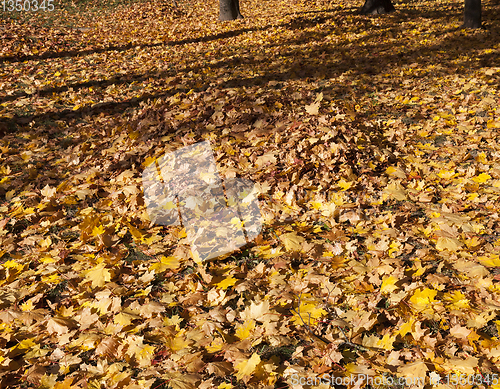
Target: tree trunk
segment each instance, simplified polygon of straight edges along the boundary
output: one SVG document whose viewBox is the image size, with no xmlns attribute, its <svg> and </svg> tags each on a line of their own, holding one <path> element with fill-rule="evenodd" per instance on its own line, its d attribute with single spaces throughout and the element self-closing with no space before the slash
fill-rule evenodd
<svg viewBox="0 0 500 389">
<path fill-rule="evenodd" d="M 239 4 L 239 0 L 219 0 L 220 9 L 219 20 L 224 21 L 229 20 L 242 19 L 243 17 L 240 12 Z"/>
<path fill-rule="evenodd" d="M 369 15 L 389 13 L 396 10 L 390 0 L 365 0 L 365 4 L 363 6 L 360 10 L 360 13 L 364 15 Z"/>
<path fill-rule="evenodd" d="M 464 15 L 464 23 L 462 28 L 473 28 L 471 29 L 481 28 L 481 0 L 465 0 Z"/>
</svg>

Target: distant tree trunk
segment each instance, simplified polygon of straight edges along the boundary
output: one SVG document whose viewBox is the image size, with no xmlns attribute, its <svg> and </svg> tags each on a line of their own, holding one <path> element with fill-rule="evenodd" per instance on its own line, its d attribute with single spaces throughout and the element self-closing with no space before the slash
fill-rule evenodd
<svg viewBox="0 0 500 389">
<path fill-rule="evenodd" d="M 462 28 L 473 28 L 471 29 L 481 28 L 481 0 L 465 0 L 464 13 L 464 23 Z"/>
<path fill-rule="evenodd" d="M 239 0 L 219 0 L 220 9 L 219 20 L 224 21 L 229 20 L 242 19 L 243 17 L 240 12 L 239 4 Z"/>
<path fill-rule="evenodd" d="M 363 6 L 360 10 L 360 13 L 364 15 L 375 14 L 382 14 L 391 12 L 396 10 L 390 0 L 365 0 L 365 4 Z"/>
</svg>

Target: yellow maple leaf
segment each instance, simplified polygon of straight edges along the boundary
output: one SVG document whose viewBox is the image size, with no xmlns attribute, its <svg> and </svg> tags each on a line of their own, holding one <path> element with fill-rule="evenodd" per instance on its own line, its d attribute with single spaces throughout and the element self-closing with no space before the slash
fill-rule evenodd
<svg viewBox="0 0 500 389">
<path fill-rule="evenodd" d="M 238 380 L 242 380 L 246 383 L 251 377 L 260 361 L 261 361 L 260 357 L 257 353 L 253 353 L 250 359 L 241 362 L 235 366 L 236 373 L 236 377 Z"/>
<path fill-rule="evenodd" d="M 305 107 L 306 112 L 311 115 L 318 115 L 320 106 L 320 102 L 318 101 L 306 106 Z"/>
<path fill-rule="evenodd" d="M 87 389 L 101 389 L 101 385 L 99 380 L 95 379 L 90 379 L 86 384 Z"/>
<path fill-rule="evenodd" d="M 349 362 L 345 367 L 345 372 L 344 372 L 346 377 L 364 375 L 365 380 L 367 376 L 371 376 L 373 377 L 376 373 L 375 371 L 371 369 L 367 366 L 357 363 Z"/>
<path fill-rule="evenodd" d="M 316 321 L 328 313 L 322 308 L 318 308 L 314 302 L 301 302 L 300 307 L 293 312 L 294 316 L 292 320 L 296 325 L 303 325 L 304 323 L 307 325 L 315 325 Z"/>
<path fill-rule="evenodd" d="M 306 240 L 304 238 L 298 235 L 294 232 L 290 232 L 292 233 L 287 233 L 283 234 L 279 237 L 285 246 L 286 251 L 300 251 L 302 247 L 302 243 Z"/>
<path fill-rule="evenodd" d="M 485 173 L 481 173 L 481 174 L 471 179 L 477 183 L 484 183 L 490 179 L 491 179 L 491 176 L 489 174 Z"/>
<path fill-rule="evenodd" d="M 263 246 L 258 246 L 253 249 L 259 254 L 259 256 L 265 259 L 271 259 L 276 257 L 282 255 L 282 253 L 279 247 L 277 248 L 273 248 L 272 249 L 270 245 L 261 245 Z"/>
<path fill-rule="evenodd" d="M 58 274 L 53 274 L 49 276 L 42 276 L 42 282 L 45 283 L 59 283 L 61 278 Z"/>
<path fill-rule="evenodd" d="M 168 210 L 169 210 L 173 209 L 177 207 L 177 203 L 176 205 L 173 201 L 168 201 L 164 203 L 162 203 L 161 209 Z"/>
<path fill-rule="evenodd" d="M 47 248 L 51 246 L 52 242 L 51 238 L 49 237 L 47 237 L 47 238 L 39 240 L 38 243 L 42 248 Z"/>
<path fill-rule="evenodd" d="M 159 262 L 152 264 L 149 268 L 150 271 L 154 271 L 157 274 L 161 273 L 167 270 L 168 269 L 177 269 L 180 265 L 180 261 L 174 256 L 170 256 L 168 257 L 162 256 Z"/>
<path fill-rule="evenodd" d="M 480 246 L 482 243 L 481 239 L 479 237 L 475 236 L 473 236 L 473 237 L 465 241 L 466 246 L 470 249 L 473 248 Z"/>
<path fill-rule="evenodd" d="M 381 339 L 377 342 L 377 346 L 386 350 L 392 350 L 393 348 L 393 344 L 397 337 L 390 334 L 385 334 L 382 339 Z"/>
<path fill-rule="evenodd" d="M 221 351 L 225 343 L 225 341 L 221 338 L 216 338 L 216 339 L 212 341 L 210 345 L 205 346 L 207 351 L 210 353 L 215 353 Z"/>
<path fill-rule="evenodd" d="M 469 356 L 465 360 L 458 357 L 454 357 L 447 360 L 441 366 L 445 369 L 451 372 L 458 374 L 471 375 L 475 373 L 475 369 L 478 365 L 478 358 Z"/>
<path fill-rule="evenodd" d="M 55 374 L 51 374 L 49 375 L 46 373 L 41 377 L 40 382 L 40 386 L 45 388 L 46 387 L 52 388 L 55 386 L 56 382 L 56 379 L 59 377 Z M 91 388 L 89 384 L 88 389 L 92 389 Z"/>
<path fill-rule="evenodd" d="M 387 350 L 392 350 L 393 348 L 393 344 L 396 339 L 396 335 L 386 334 L 385 334 L 382 339 L 378 338 L 379 337 L 375 335 L 365 336 L 362 340 L 362 345 L 368 347 L 374 347 L 381 348 Z"/>
<path fill-rule="evenodd" d="M 414 379 L 422 379 L 422 377 L 426 377 L 426 374 L 428 370 L 427 365 L 422 361 L 416 361 L 418 362 L 408 363 L 398 367 L 397 372 L 398 372 L 398 376 L 403 377 L 408 377 Z"/>
<path fill-rule="evenodd" d="M 36 344 L 31 350 L 27 352 L 24 356 L 27 360 L 32 359 L 39 358 L 43 357 L 50 352 L 49 350 L 45 349 L 41 349 L 39 344 Z M 0 365 L 2 360 L 0 357 Z"/>
<path fill-rule="evenodd" d="M 384 200 L 389 197 L 393 197 L 397 200 L 402 201 L 407 200 L 405 188 L 398 182 L 391 182 L 384 190 L 384 197 L 383 195 Z"/>
<path fill-rule="evenodd" d="M 426 309 L 432 306 L 434 299 L 437 294 L 437 290 L 426 288 L 423 290 L 417 289 L 409 300 L 410 302 L 417 311 L 421 311 Z"/>
<path fill-rule="evenodd" d="M 345 191 L 353 186 L 353 182 L 345 181 L 344 179 L 340 179 L 337 183 L 337 184 L 341 189 L 341 191 Z"/>
<path fill-rule="evenodd" d="M 94 226 L 92 231 L 91 235 L 94 236 L 102 235 L 105 231 L 105 227 L 102 225 L 98 225 L 100 226 Z"/>
<path fill-rule="evenodd" d="M 47 256 L 43 257 L 39 260 L 39 261 L 44 264 L 48 264 L 57 262 L 58 261 L 54 258 Z"/>
<path fill-rule="evenodd" d="M 169 318 L 170 317 L 165 317 L 163 320 L 164 325 L 167 326 L 176 326 L 174 327 L 178 330 L 180 329 L 179 324 L 184 320 L 180 316 L 176 314 Z"/>
<path fill-rule="evenodd" d="M 479 194 L 477 193 L 471 193 L 467 195 L 467 199 L 472 202 L 479 201 L 478 198 L 479 198 Z"/>
<path fill-rule="evenodd" d="M 21 305 L 21 310 L 24 311 L 30 311 L 34 309 L 33 301 L 30 299 Z"/>
<path fill-rule="evenodd" d="M 114 323 L 117 324 L 121 325 L 122 327 L 126 327 L 130 325 L 135 317 L 125 312 L 121 312 L 114 316 Z"/>
<path fill-rule="evenodd" d="M 483 164 L 487 164 L 487 161 L 486 154 L 483 152 L 480 153 L 479 152 L 475 158 L 476 161 Z"/>
<path fill-rule="evenodd" d="M 190 346 L 191 342 L 185 338 L 185 331 L 186 330 L 182 329 L 172 338 L 168 338 L 166 342 L 166 346 L 174 353 Z"/>
<path fill-rule="evenodd" d="M 496 254 L 490 254 L 487 256 L 481 256 L 477 258 L 482 265 L 489 267 L 500 267 L 500 256 Z"/>
<path fill-rule="evenodd" d="M 443 169 L 437 174 L 440 178 L 447 179 L 451 179 L 456 174 L 454 170 L 450 171 L 444 170 Z"/>
<path fill-rule="evenodd" d="M 111 281 L 111 274 L 109 270 L 105 268 L 105 263 L 101 263 L 86 272 L 85 278 L 92 282 L 92 286 L 93 288 L 97 287 L 101 287 L 105 285 L 105 283 Z"/>
<path fill-rule="evenodd" d="M 436 249 L 440 251 L 444 251 L 445 249 L 449 251 L 455 251 L 459 250 L 462 246 L 462 243 L 458 240 L 454 238 L 443 237 L 439 237 L 437 240 L 436 245 Z"/>
<path fill-rule="evenodd" d="M 136 228 L 131 225 L 128 226 L 129 231 L 136 242 L 137 241 L 142 241 L 144 238 L 144 232 Z"/>
<path fill-rule="evenodd" d="M 236 336 L 242 340 L 247 339 L 255 328 L 255 321 L 253 320 L 247 320 L 236 328 Z"/>
<path fill-rule="evenodd" d="M 399 333 L 402 336 L 400 337 L 404 337 L 407 333 L 411 333 L 413 328 L 414 322 L 415 324 L 415 320 L 413 317 L 405 323 L 400 326 Z"/>
<path fill-rule="evenodd" d="M 371 335 L 365 336 L 362 340 L 362 345 L 366 347 L 372 347 L 381 348 L 387 350 L 392 350 L 393 348 L 393 344 L 396 339 L 397 334 L 391 336 L 391 334 L 385 334 L 382 339 L 378 338 L 379 337 L 375 335 Z"/>
<path fill-rule="evenodd" d="M 309 206 L 316 210 L 321 209 L 323 206 L 323 202 L 315 200 L 308 202 L 308 204 Z"/>
<path fill-rule="evenodd" d="M 488 120 L 487 124 L 487 128 L 489 129 L 494 128 L 500 128 L 500 121 L 490 120 Z"/>
<path fill-rule="evenodd" d="M 56 193 L 57 190 L 58 189 L 50 187 L 48 184 L 41 190 L 41 194 L 46 198 L 50 198 L 53 197 Z"/>
<path fill-rule="evenodd" d="M 389 166 L 386 170 L 386 174 L 399 178 L 404 179 L 406 179 L 406 174 L 400 167 L 394 166 Z"/>
<path fill-rule="evenodd" d="M 140 364 L 142 366 L 148 366 L 150 362 L 154 355 L 155 349 L 155 347 L 151 345 L 142 345 L 142 347 L 136 351 L 135 355 L 136 359 Z"/>
<path fill-rule="evenodd" d="M 258 167 L 262 167 L 268 163 L 273 164 L 277 162 L 276 157 L 275 157 L 273 152 L 269 152 L 264 154 L 263 155 L 258 157 L 255 162 L 255 166 Z"/>
<path fill-rule="evenodd" d="M 447 306 L 448 309 L 459 310 L 463 309 L 467 309 L 471 306 L 469 306 L 469 301 L 461 291 L 455 291 L 452 293 L 445 293 L 444 298 L 447 301 L 451 303 Z"/>
<path fill-rule="evenodd" d="M 23 265 L 20 264 L 13 260 L 9 260 L 4 263 L 3 264 L 4 268 L 14 268 L 19 269 L 23 268 Z"/>
<path fill-rule="evenodd" d="M 252 319 L 258 322 L 274 321 L 278 321 L 280 317 L 277 313 L 270 310 L 270 305 L 268 300 L 258 302 L 252 301 L 249 306 L 248 305 L 242 313 L 241 311 L 241 318 L 246 321 Z"/>
<path fill-rule="evenodd" d="M 73 378 L 67 378 L 62 382 L 56 382 L 56 383 L 53 387 L 53 389 L 70 389 L 72 386 Z"/>
<path fill-rule="evenodd" d="M 217 287 L 224 290 L 231 286 L 235 285 L 235 284 L 237 281 L 237 279 L 231 276 L 227 278 L 217 284 L 216 283 Z"/>
<path fill-rule="evenodd" d="M 17 348 L 22 349 L 28 349 L 36 345 L 36 343 L 32 340 L 36 338 L 28 338 L 30 339 L 25 339 L 20 342 L 17 344 Z M 16 347 L 15 345 L 13 348 Z"/>
<path fill-rule="evenodd" d="M 133 355 L 140 366 L 143 367 L 150 365 L 151 360 L 154 356 L 155 347 L 151 345 L 145 344 L 143 342 L 143 337 L 133 336 L 128 339 L 128 348 L 126 353 L 131 356 Z"/>
<path fill-rule="evenodd" d="M 397 278 L 391 275 L 392 276 L 387 277 L 384 279 L 380 288 L 380 292 L 383 294 L 387 294 L 393 292 L 398 287 L 394 284 L 399 280 Z"/>
</svg>

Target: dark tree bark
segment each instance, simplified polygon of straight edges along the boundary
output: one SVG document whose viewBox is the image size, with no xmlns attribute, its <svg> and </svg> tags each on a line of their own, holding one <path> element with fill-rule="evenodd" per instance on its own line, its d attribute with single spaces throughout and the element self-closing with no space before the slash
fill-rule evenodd
<svg viewBox="0 0 500 389">
<path fill-rule="evenodd" d="M 365 0 L 365 4 L 363 6 L 360 10 L 360 13 L 364 15 L 369 15 L 389 13 L 396 10 L 390 0 Z"/>
<path fill-rule="evenodd" d="M 224 21 L 229 20 L 242 19 L 243 17 L 240 12 L 239 4 L 239 0 L 219 0 L 220 9 L 219 20 Z"/>
<path fill-rule="evenodd" d="M 464 23 L 462 28 L 473 28 L 471 29 L 481 28 L 482 23 L 481 22 L 481 0 L 465 0 L 464 13 Z"/>
</svg>

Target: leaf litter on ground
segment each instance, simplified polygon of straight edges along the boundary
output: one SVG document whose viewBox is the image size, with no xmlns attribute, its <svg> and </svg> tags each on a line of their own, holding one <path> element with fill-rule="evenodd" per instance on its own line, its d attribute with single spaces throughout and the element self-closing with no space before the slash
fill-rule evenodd
<svg viewBox="0 0 500 389">
<path fill-rule="evenodd" d="M 1 20 L 0 131 L 3 135 L 0 150 L 0 219 L 2 386 L 143 388 L 248 387 L 288 387 L 295 377 L 369 375 L 373 377 L 429 378 L 453 373 L 480 376 L 498 373 L 499 271 L 498 197 L 500 185 L 498 133 L 499 126 L 498 3 L 484 3 L 486 30 L 461 31 L 461 2 L 399 3 L 395 13 L 374 18 L 358 16 L 354 2 L 242 2 L 243 20 L 219 24 L 216 4 L 191 0 L 175 8 L 169 2 L 57 3 L 55 13 L 17 13 Z M 202 265 L 194 263 L 184 229 L 151 224 L 145 209 L 141 176 L 144 167 L 159 156 L 202 140 L 210 140 L 221 176 L 244 177 L 256 182 L 264 225 L 261 235 L 247 248 Z"/>
</svg>

